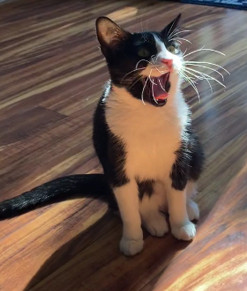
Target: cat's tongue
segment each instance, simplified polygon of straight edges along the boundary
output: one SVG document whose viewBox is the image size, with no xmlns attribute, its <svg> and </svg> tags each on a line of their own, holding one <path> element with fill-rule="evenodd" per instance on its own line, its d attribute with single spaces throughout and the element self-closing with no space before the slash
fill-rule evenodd
<svg viewBox="0 0 247 291">
<path fill-rule="evenodd" d="M 168 97 L 168 93 L 170 88 L 169 75 L 171 74 L 167 73 L 159 77 L 152 77 L 153 85 L 152 94 L 153 92 L 153 97 L 154 97 L 156 101 L 164 101 Z"/>
</svg>

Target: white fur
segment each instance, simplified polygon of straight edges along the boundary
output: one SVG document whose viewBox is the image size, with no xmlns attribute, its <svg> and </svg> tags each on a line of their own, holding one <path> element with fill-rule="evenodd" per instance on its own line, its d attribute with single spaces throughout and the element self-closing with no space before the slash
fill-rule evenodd
<svg viewBox="0 0 247 291">
<path fill-rule="evenodd" d="M 172 59 L 173 61 L 173 67 L 175 71 L 179 71 L 182 67 L 182 63 L 181 56 L 170 53 L 166 48 L 163 42 L 161 42 L 159 38 L 154 34 L 153 34 L 156 44 L 157 51 L 157 55 L 153 57 L 153 62 L 154 66 L 150 64 L 143 70 L 141 74 L 144 76 L 149 76 L 158 77 L 163 74 L 164 74 L 170 71 L 169 70 L 166 65 L 161 61 L 164 59 Z"/>
<path fill-rule="evenodd" d="M 189 181 L 186 186 L 187 204 L 187 210 L 189 218 L 191 221 L 194 220 L 198 220 L 200 215 L 200 212 L 198 206 L 192 199 L 192 198 L 196 196 L 197 192 L 197 187 L 195 182 Z"/>
<path fill-rule="evenodd" d="M 189 109 L 183 98 L 182 94 L 179 89 L 180 83 L 176 65 L 170 77 L 171 86 L 167 104 L 162 107 L 156 107 L 148 103 L 143 104 L 141 100 L 135 98 L 125 89 L 113 86 L 112 90 L 106 103 L 106 119 L 110 129 L 115 135 L 121 138 L 125 145 L 125 149 L 127 153 L 125 169 L 127 176 L 131 181 L 127 184 L 114 190 L 123 222 L 123 236 L 120 243 L 120 249 L 127 255 L 133 255 L 141 251 L 143 244 L 141 225 L 141 219 L 143 224 L 152 235 L 158 236 L 162 236 L 169 230 L 164 216 L 159 210 L 169 211 L 171 227 L 173 235 L 179 239 L 188 240 L 192 239 L 196 232 L 194 224 L 190 222 L 186 207 L 188 205 L 192 210 L 190 216 L 195 218 L 199 215 L 194 204 L 190 202 L 187 203 L 186 190 L 182 191 L 175 190 L 171 186 L 170 172 L 173 164 L 176 158 L 175 153 L 179 147 L 186 125 L 190 122 L 189 113 Z M 143 180 L 151 179 L 157 181 L 154 188 L 154 194 L 149 198 L 146 194 L 140 203 L 138 199 L 138 190 L 136 182 L 136 178 Z M 157 46 L 160 46 L 158 57 L 163 57 L 162 53 L 167 53 L 162 45 L 157 40 Z M 169 53 L 168 57 L 177 57 Z"/>
<path fill-rule="evenodd" d="M 139 211 L 139 204 L 138 191 L 136 182 L 133 178 L 129 183 L 124 185 L 125 186 L 119 187 L 114 189 L 114 193 L 118 204 L 122 219 L 123 223 L 123 234 L 122 238 L 120 242 L 120 250 L 126 255 L 132 255 L 136 254 L 142 250 L 143 246 L 143 236 L 141 226 L 141 219 Z"/>
<path fill-rule="evenodd" d="M 140 212 L 142 220 L 144 227 L 148 230 L 151 235 L 160 237 L 164 235 L 164 234 L 168 232 L 168 227 L 164 214 L 160 211 L 167 211 L 167 204 L 165 192 L 164 184 L 160 182 L 156 182 L 154 186 L 154 192 L 153 192 L 151 197 L 147 196 L 149 195 L 144 195 L 141 202 L 140 207 Z"/>
</svg>

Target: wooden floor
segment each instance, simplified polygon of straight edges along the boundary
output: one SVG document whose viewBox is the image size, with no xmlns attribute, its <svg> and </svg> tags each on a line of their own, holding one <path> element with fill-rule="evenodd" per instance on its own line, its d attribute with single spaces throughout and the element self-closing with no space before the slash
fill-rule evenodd
<svg viewBox="0 0 247 291">
<path fill-rule="evenodd" d="M 97 16 L 108 15 L 131 31 L 160 29 L 179 12 L 183 13 L 184 25 L 192 31 L 185 34 L 193 43 L 191 47 L 184 45 L 190 50 L 204 46 L 224 51 L 226 58 L 209 52 L 195 55 L 196 59 L 205 60 L 223 65 L 232 73 L 225 77 L 226 90 L 215 83 L 212 94 L 206 82 L 200 82 L 198 86 L 201 93 L 201 102 L 199 103 L 192 88 L 185 84 L 184 91 L 193 110 L 194 123 L 205 149 L 207 162 L 199 184 L 200 193 L 197 198 L 202 216 L 198 224 L 197 238 L 190 244 L 175 240 L 170 234 L 160 240 L 146 234 L 144 251 L 133 258 L 127 258 L 120 254 L 118 247 L 121 231 L 121 220 L 108 211 L 105 204 L 87 199 L 69 201 L 46 207 L 11 220 L 0 222 L 0 291 L 31 290 L 97 290 L 152 290 L 158 280 L 157 290 L 247 290 L 247 102 L 247 12 L 243 11 L 151 0 L 137 1 L 110 1 L 20 0 L 0 4 L 0 196 L 0 200 L 12 197 L 53 178 L 74 173 L 86 173 L 102 171 L 95 156 L 91 140 L 92 128 L 92 114 L 108 74 L 96 41 L 94 24 Z"/>
</svg>

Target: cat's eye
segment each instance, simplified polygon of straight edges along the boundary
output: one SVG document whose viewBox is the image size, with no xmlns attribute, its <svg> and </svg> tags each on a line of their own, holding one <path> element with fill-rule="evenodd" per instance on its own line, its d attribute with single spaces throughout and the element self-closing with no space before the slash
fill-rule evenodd
<svg viewBox="0 0 247 291">
<path fill-rule="evenodd" d="M 138 52 L 138 56 L 145 58 L 150 56 L 150 53 L 148 49 L 144 48 L 139 48 L 137 54 Z"/>
<path fill-rule="evenodd" d="M 167 50 L 172 53 L 174 54 L 178 54 L 179 53 L 179 49 L 174 45 L 169 45 L 171 46 L 168 46 Z"/>
</svg>

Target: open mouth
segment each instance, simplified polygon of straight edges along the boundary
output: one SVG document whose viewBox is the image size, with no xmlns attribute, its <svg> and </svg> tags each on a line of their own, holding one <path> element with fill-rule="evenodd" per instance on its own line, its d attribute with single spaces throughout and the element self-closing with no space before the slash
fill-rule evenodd
<svg viewBox="0 0 247 291">
<path fill-rule="evenodd" d="M 167 102 L 167 98 L 169 94 L 169 92 L 171 85 L 169 81 L 170 73 L 170 72 L 167 73 L 162 75 L 158 77 L 150 77 L 149 82 L 150 82 L 149 86 L 151 86 L 151 93 L 156 104 L 161 106 L 165 104 Z"/>
</svg>

